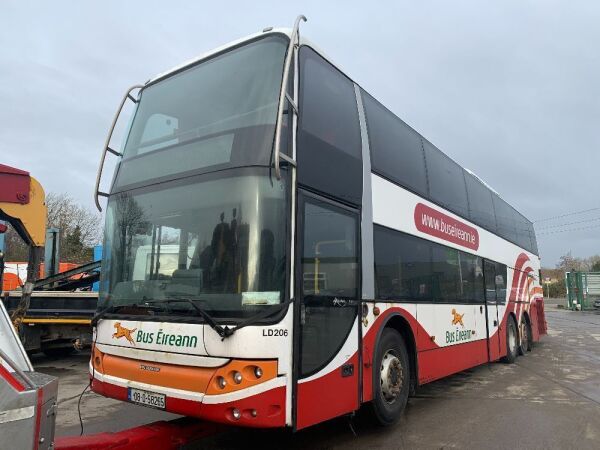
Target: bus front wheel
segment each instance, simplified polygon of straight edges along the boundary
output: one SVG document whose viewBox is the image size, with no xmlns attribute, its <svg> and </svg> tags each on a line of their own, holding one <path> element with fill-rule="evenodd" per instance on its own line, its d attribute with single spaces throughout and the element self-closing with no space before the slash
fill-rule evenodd
<svg viewBox="0 0 600 450">
<path fill-rule="evenodd" d="M 378 345 L 373 368 L 373 400 L 371 404 L 373 416 L 379 425 L 390 426 L 398 421 L 407 403 L 410 387 L 410 370 L 408 354 L 403 338 L 397 331 L 391 328 L 385 328 Z"/>
</svg>

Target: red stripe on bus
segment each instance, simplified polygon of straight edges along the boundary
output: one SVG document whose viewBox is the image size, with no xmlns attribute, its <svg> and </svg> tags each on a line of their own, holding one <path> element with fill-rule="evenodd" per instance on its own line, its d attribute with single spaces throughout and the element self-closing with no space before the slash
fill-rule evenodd
<svg viewBox="0 0 600 450">
<path fill-rule="evenodd" d="M 422 384 L 430 382 L 488 362 L 487 351 L 487 338 L 474 341 L 443 347 L 433 350 L 418 353 L 419 383 Z"/>
<path fill-rule="evenodd" d="M 43 400 L 43 393 L 42 389 L 37 389 L 37 400 L 36 415 L 35 424 L 34 441 L 34 445 L 33 449 L 38 450 L 39 446 L 40 433 L 41 421 L 42 408 Z"/>
<path fill-rule="evenodd" d="M 296 428 L 300 429 L 357 410 L 359 406 L 357 393 L 357 379 L 359 372 L 355 369 L 352 376 L 341 377 L 341 365 L 330 372 L 320 377 L 310 381 L 298 384 L 298 399 Z M 352 357 L 342 364 L 352 364 L 356 369 L 358 366 L 358 357 L 356 352 Z"/>
<path fill-rule="evenodd" d="M 205 404 L 200 401 L 189 400 L 166 396 L 166 411 L 173 413 L 231 425 L 266 428 L 271 427 L 285 427 L 285 385 L 267 391 L 234 401 L 212 404 Z M 128 395 L 127 388 L 94 379 L 92 383 L 92 390 L 100 395 L 128 402 Z M 240 419 L 234 420 L 232 413 L 233 408 L 239 409 L 241 413 Z M 251 416 L 253 408 L 257 412 L 256 416 Z"/>
</svg>

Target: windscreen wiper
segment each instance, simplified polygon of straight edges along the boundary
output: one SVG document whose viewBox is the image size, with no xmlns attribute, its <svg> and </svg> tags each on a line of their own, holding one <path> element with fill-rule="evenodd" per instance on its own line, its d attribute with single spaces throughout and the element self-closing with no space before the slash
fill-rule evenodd
<svg viewBox="0 0 600 450">
<path fill-rule="evenodd" d="M 98 322 L 101 319 L 107 314 L 116 312 L 123 308 L 129 307 L 130 308 L 152 309 L 156 309 L 150 305 L 144 304 L 139 304 L 133 303 L 135 304 L 129 304 L 113 305 L 109 306 L 102 310 L 96 313 L 91 320 L 91 326 L 95 326 Z"/>
<path fill-rule="evenodd" d="M 235 329 L 227 326 L 223 326 L 216 322 L 214 318 L 210 315 L 202 308 L 196 304 L 194 300 L 186 297 L 181 297 L 177 298 L 165 299 L 149 301 L 145 302 L 146 304 L 163 303 L 187 303 L 191 305 L 200 316 L 204 318 L 206 322 L 223 340 L 228 337 L 232 335 Z"/>
</svg>

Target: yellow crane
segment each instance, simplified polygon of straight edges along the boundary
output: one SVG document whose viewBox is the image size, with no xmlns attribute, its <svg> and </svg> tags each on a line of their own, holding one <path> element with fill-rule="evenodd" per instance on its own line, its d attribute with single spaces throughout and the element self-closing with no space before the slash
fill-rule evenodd
<svg viewBox="0 0 600 450">
<path fill-rule="evenodd" d="M 0 218 L 10 223 L 29 248 L 27 275 L 19 305 L 11 313 L 11 319 L 14 326 L 18 329 L 28 309 L 34 285 L 38 276 L 41 257 L 44 250 L 47 214 L 44 191 L 40 183 L 27 172 L 19 169 L 0 164 Z M 0 260 L 0 269 L 4 266 Z"/>
</svg>

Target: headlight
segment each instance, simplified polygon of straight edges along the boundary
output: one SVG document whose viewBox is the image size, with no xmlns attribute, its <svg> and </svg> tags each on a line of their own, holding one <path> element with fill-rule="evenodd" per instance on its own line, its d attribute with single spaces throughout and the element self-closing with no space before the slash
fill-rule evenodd
<svg viewBox="0 0 600 450">
<path fill-rule="evenodd" d="M 236 371 L 233 375 L 233 379 L 236 384 L 240 384 L 242 381 L 242 375 L 241 373 Z"/>
</svg>

